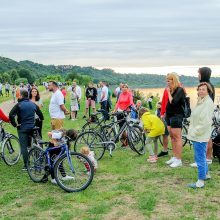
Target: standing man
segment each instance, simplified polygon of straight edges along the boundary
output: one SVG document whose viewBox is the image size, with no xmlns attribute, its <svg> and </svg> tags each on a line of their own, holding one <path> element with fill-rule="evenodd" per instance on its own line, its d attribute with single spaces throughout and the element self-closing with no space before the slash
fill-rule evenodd
<svg viewBox="0 0 220 220">
<path fill-rule="evenodd" d="M 92 82 L 90 82 L 87 89 L 86 90 L 86 105 L 85 116 L 84 114 L 83 118 L 86 118 L 86 116 L 88 112 L 89 107 L 91 106 L 93 110 L 94 113 L 96 110 L 95 101 L 97 97 L 97 89 L 94 87 Z"/>
<path fill-rule="evenodd" d="M 23 155 L 24 166 L 22 170 L 27 170 L 28 153 L 27 149 L 29 142 L 29 137 L 32 133 L 32 130 L 35 126 L 35 113 L 38 115 L 40 120 L 44 120 L 44 119 L 43 115 L 38 106 L 28 99 L 28 91 L 25 89 L 21 89 L 20 92 L 20 97 L 17 104 L 13 107 L 9 114 L 9 118 L 11 122 L 12 125 L 17 128 L 19 139 L 21 149 L 22 157 Z M 15 120 L 16 115 L 17 117 L 17 123 Z"/>
<path fill-rule="evenodd" d="M 10 85 L 8 82 L 5 84 L 5 90 L 6 96 L 8 96 L 9 97 Z"/>
<path fill-rule="evenodd" d="M 49 106 L 49 111 L 51 119 L 51 124 L 52 130 L 59 130 L 63 128 L 64 120 L 66 114 L 69 114 L 69 112 L 66 108 L 64 104 L 64 97 L 60 90 L 59 89 L 57 82 L 53 81 L 49 81 L 48 86 L 49 91 L 53 92 L 52 93 L 52 94 Z"/>
<path fill-rule="evenodd" d="M 105 110 L 104 116 L 106 120 L 109 118 L 107 113 L 107 109 L 108 93 L 108 89 L 106 85 L 106 83 L 107 82 L 104 81 L 100 82 L 100 84 L 102 89 L 101 92 L 101 100 L 100 98 L 101 109 Z"/>
</svg>

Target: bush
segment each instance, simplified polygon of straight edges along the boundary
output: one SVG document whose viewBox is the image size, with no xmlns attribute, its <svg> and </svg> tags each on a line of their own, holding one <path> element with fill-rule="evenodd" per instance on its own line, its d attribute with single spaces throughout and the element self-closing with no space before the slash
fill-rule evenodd
<svg viewBox="0 0 220 220">
<path fill-rule="evenodd" d="M 19 78 L 15 80 L 15 84 L 17 85 L 21 85 L 19 84 L 22 83 L 27 84 L 28 82 L 27 78 Z"/>
</svg>

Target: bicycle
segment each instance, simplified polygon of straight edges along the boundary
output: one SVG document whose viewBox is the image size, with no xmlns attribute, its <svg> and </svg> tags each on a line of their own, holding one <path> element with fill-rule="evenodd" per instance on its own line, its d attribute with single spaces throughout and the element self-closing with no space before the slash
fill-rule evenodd
<svg viewBox="0 0 220 220">
<path fill-rule="evenodd" d="M 132 150 L 142 156 L 145 152 L 145 141 L 146 137 L 144 132 L 142 128 L 135 124 L 130 122 L 128 112 L 124 111 L 120 113 L 115 113 L 111 114 L 113 117 L 113 121 L 107 125 L 101 126 L 101 133 L 93 130 L 86 131 L 80 134 L 77 138 L 74 145 L 74 152 L 80 152 L 81 147 L 87 146 L 93 151 L 94 151 L 96 159 L 99 160 L 104 156 L 105 150 L 109 151 L 110 156 L 112 156 L 112 151 L 114 151 L 116 147 L 116 144 L 120 139 L 124 132 L 127 132 L 128 144 Z M 116 126 L 123 120 L 124 122 L 123 126 L 118 131 Z M 124 118 L 120 120 L 116 120 L 117 114 L 123 114 Z"/>
<path fill-rule="evenodd" d="M 188 132 L 189 122 L 186 117 L 185 119 L 184 117 L 182 124 L 182 144 L 183 148 L 187 143 L 189 143 L 191 147 L 192 144 L 191 141 L 187 139 L 189 138 L 187 138 Z M 159 138 L 160 143 L 163 147 L 163 137 L 162 134 Z"/>
<path fill-rule="evenodd" d="M 9 166 L 15 165 L 19 161 L 21 154 L 21 150 L 19 140 L 16 136 L 5 131 L 4 127 L 4 123 L 1 119 L 0 121 L 0 134 L 1 152 L 1 156 L 5 163 Z"/>
<path fill-rule="evenodd" d="M 58 185 L 67 192 L 78 192 L 86 189 L 91 183 L 93 179 L 94 173 L 94 169 L 92 164 L 90 160 L 85 156 L 79 153 L 75 152 L 70 152 L 69 147 L 70 138 L 65 137 L 65 143 L 58 147 L 49 147 L 49 142 L 41 141 L 38 143 L 44 145 L 48 147 L 44 150 L 38 146 L 33 147 L 29 152 L 28 157 L 27 169 L 29 177 L 35 182 L 39 183 L 40 182 L 46 182 L 48 177 L 52 171 L 54 172 L 54 176 Z M 60 149 L 60 153 L 52 158 L 50 156 L 50 152 L 57 149 Z M 72 177 L 68 180 L 69 181 L 65 180 L 65 175 L 66 176 Z"/>
</svg>

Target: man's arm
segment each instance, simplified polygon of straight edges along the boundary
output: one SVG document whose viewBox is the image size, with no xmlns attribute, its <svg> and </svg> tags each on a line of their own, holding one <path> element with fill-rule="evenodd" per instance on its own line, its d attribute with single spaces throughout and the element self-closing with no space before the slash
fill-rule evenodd
<svg viewBox="0 0 220 220">
<path fill-rule="evenodd" d="M 63 114 L 68 114 L 69 112 L 63 103 L 62 105 L 60 105 L 61 110 L 65 113 Z"/>
<path fill-rule="evenodd" d="M 12 109 L 9 114 L 9 118 L 11 123 L 14 127 L 17 127 L 17 124 L 15 118 L 18 113 L 19 109 L 18 104 L 16 104 Z"/>
</svg>

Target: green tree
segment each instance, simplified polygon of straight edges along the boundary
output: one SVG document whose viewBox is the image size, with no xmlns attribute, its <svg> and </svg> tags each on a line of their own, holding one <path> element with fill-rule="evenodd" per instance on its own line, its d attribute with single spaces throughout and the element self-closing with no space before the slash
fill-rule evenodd
<svg viewBox="0 0 220 220">
<path fill-rule="evenodd" d="M 18 85 L 21 83 L 27 84 L 28 82 L 27 78 L 19 78 L 15 80 L 15 84 Z"/>
<path fill-rule="evenodd" d="M 34 75 L 30 70 L 26 69 L 21 69 L 17 71 L 19 72 L 18 73 L 21 79 L 22 78 L 26 78 L 27 79 L 29 83 L 34 83 L 36 78 L 35 77 Z"/>
<path fill-rule="evenodd" d="M 18 80 L 19 76 L 19 75 L 16 69 L 13 69 L 8 72 L 8 73 L 10 77 L 12 83 L 14 83 L 17 78 Z"/>
</svg>

